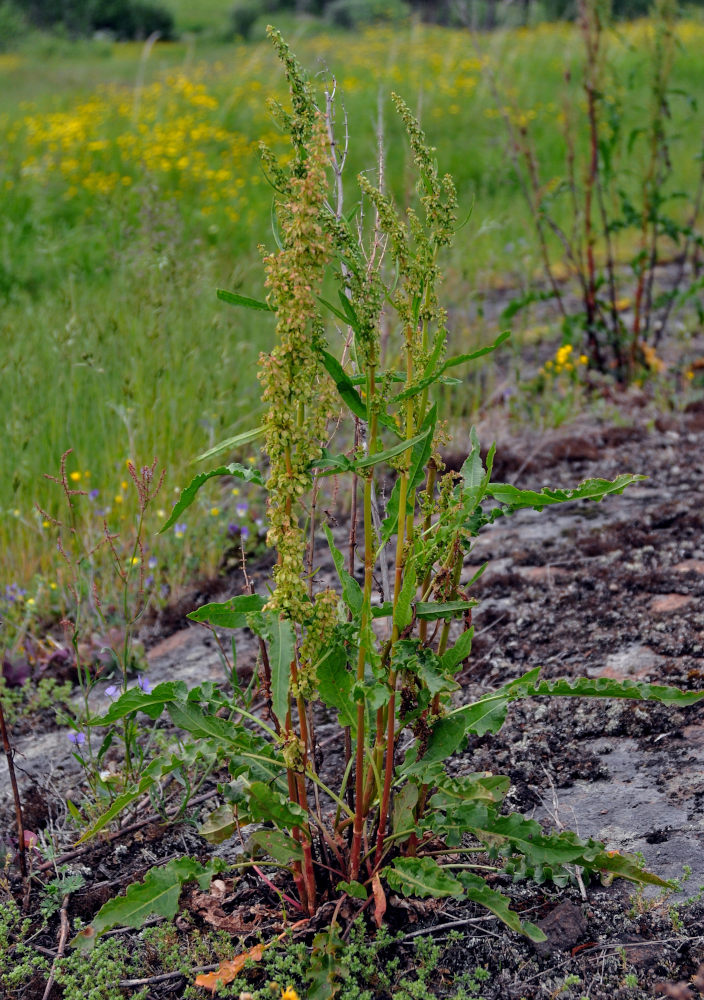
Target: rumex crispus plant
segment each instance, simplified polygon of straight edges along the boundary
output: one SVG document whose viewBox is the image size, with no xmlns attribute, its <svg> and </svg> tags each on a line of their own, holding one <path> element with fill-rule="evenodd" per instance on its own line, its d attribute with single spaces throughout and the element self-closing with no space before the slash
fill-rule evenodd
<svg viewBox="0 0 704 1000">
<path fill-rule="evenodd" d="M 638 865 L 637 860 L 569 832 L 545 832 L 538 823 L 501 808 L 510 784 L 506 776 L 471 772 L 450 776 L 445 765 L 468 735 L 499 731 L 512 701 L 537 695 L 616 697 L 689 705 L 704 695 L 660 686 L 607 679 L 541 680 L 537 668 L 471 704 L 454 704 L 459 669 L 470 657 L 473 632 L 471 587 L 482 571 L 466 579 L 465 562 L 480 528 L 523 508 L 541 509 L 566 501 L 603 499 L 642 477 L 588 480 L 571 490 L 525 490 L 491 481 L 493 446 L 483 461 L 476 431 L 469 433 L 470 452 L 459 472 L 446 471 L 439 449 L 446 436 L 434 394 L 453 370 L 497 348 L 507 335 L 475 353 L 446 357 L 446 314 L 440 303 L 440 255 L 454 236 L 456 200 L 452 179 L 441 176 L 418 123 L 399 96 L 393 100 L 407 130 L 418 179 L 418 206 L 401 214 L 383 190 L 364 176 L 359 178 L 367 218 L 342 212 L 342 152 L 335 139 L 333 101 L 317 106 L 311 86 L 280 36 L 270 32 L 290 82 L 291 109 L 273 108 L 291 140 L 290 158 L 283 164 L 263 149 L 263 164 L 275 190 L 276 250 L 265 255 L 267 302 L 222 292 L 232 304 L 269 311 L 276 325 L 275 346 L 259 363 L 265 423 L 246 437 L 262 437 L 270 468 L 266 481 L 259 470 L 235 463 L 201 474 L 184 490 L 165 528 L 179 518 L 211 476 L 232 476 L 260 486 L 267 494 L 270 544 L 279 552 L 268 597 L 251 592 L 193 611 L 192 619 L 231 629 L 250 628 L 259 639 L 258 704 L 238 690 L 227 697 L 207 682 L 190 691 L 178 680 L 123 695 L 97 723 L 111 724 L 141 708 L 154 720 L 166 709 L 175 724 L 194 738 L 190 748 L 154 760 L 137 785 L 83 835 L 94 833 L 192 754 L 226 765 L 230 778 L 220 786 L 223 802 L 200 829 L 215 844 L 253 824 L 239 868 L 253 866 L 264 877 L 255 853 L 292 873 L 293 885 L 277 886 L 288 913 L 311 917 L 325 901 L 336 900 L 333 924 L 345 899 L 372 908 L 378 925 L 384 917 L 387 890 L 419 897 L 466 896 L 488 908 L 513 929 L 542 940 L 542 932 L 510 910 L 509 899 L 490 886 L 471 857 L 480 852 L 519 875 L 562 881 L 576 868 L 658 885 L 667 884 Z M 179 885 L 194 877 L 206 882 L 216 868 L 185 859 L 157 871 L 103 908 L 79 940 L 87 947 L 114 922 L 138 924 L 150 910 L 175 913 Z M 318 522 L 319 494 L 330 477 L 350 483 L 352 507 L 347 558 L 333 524 Z M 336 715 L 345 756 L 335 781 L 323 780 L 316 726 L 320 704 Z M 316 541 L 325 536 L 339 581 L 336 588 L 316 586 Z M 326 340 L 325 313 L 333 313 L 346 339 L 341 361 Z M 391 467 L 396 477 L 383 510 L 380 499 L 381 474 Z M 329 429 L 333 414 L 344 449 L 333 452 Z M 324 282 L 337 282 L 337 302 L 324 298 Z M 382 351 L 382 327 L 392 332 Z"/>
</svg>

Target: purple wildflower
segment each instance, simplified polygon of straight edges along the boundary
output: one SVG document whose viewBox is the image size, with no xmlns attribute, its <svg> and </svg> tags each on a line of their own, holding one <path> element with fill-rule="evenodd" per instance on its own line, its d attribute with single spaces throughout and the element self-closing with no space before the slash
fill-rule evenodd
<svg viewBox="0 0 704 1000">
<path fill-rule="evenodd" d="M 116 685 L 111 685 L 107 687 L 104 693 L 106 697 L 111 698 L 111 699 L 115 697 L 119 694 L 119 687 Z"/>
<path fill-rule="evenodd" d="M 99 490 L 94 488 L 95 489 L 90 490 L 88 494 L 90 500 L 93 501 L 97 499 L 99 495 Z"/>
<path fill-rule="evenodd" d="M 138 679 L 138 684 L 140 688 L 143 692 L 147 694 L 151 693 L 152 689 L 151 684 L 147 678 L 142 675 L 140 675 Z"/>
<path fill-rule="evenodd" d="M 235 509 L 236 516 L 241 518 L 246 516 L 249 508 L 247 502 L 241 501 L 236 504 Z"/>
<path fill-rule="evenodd" d="M 70 732 L 67 737 L 70 742 L 78 746 L 84 744 L 86 740 L 86 736 L 83 732 L 77 731 L 79 732 Z"/>
<path fill-rule="evenodd" d="M 158 565 L 158 558 L 155 556 L 151 556 L 148 560 L 147 566 L 151 569 L 155 569 Z"/>
</svg>

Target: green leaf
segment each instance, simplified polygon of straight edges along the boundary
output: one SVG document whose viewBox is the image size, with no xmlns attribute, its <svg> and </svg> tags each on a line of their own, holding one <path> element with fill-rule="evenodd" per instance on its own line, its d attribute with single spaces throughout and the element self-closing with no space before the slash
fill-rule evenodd
<svg viewBox="0 0 704 1000">
<path fill-rule="evenodd" d="M 338 393 L 354 415 L 365 421 L 367 417 L 367 408 L 339 361 L 332 355 L 325 351 L 321 351 L 323 364 L 335 383 Z"/>
<path fill-rule="evenodd" d="M 470 489 L 476 489 L 481 485 L 484 478 L 485 472 L 484 466 L 481 458 L 480 445 L 477 432 L 476 427 L 472 426 L 470 430 L 470 434 L 471 450 L 460 471 L 465 488 Z"/>
<path fill-rule="evenodd" d="M 392 819 L 392 831 L 394 835 L 414 828 L 414 811 L 419 795 L 419 789 L 416 784 L 408 782 L 395 794 L 393 802 Z"/>
<path fill-rule="evenodd" d="M 336 709 L 338 713 L 338 722 L 341 727 L 350 727 L 352 738 L 356 738 L 357 718 L 356 707 L 352 694 L 355 678 L 347 666 L 347 652 L 343 646 L 336 645 L 329 652 L 316 666 L 318 686 L 318 693 L 321 701 L 330 708 Z"/>
<path fill-rule="evenodd" d="M 261 611 L 266 602 L 264 598 L 257 594 L 251 595 L 246 594 L 235 597 L 223 603 L 210 603 L 202 606 L 186 615 L 191 620 L 202 623 L 207 623 L 213 626 L 234 629 L 247 627 L 247 614 L 254 612 Z"/>
<path fill-rule="evenodd" d="M 353 463 L 354 469 L 358 470 L 371 467 L 382 462 L 386 462 L 395 457 L 413 448 L 416 443 L 423 441 L 429 436 L 432 429 L 428 428 L 420 433 L 390 448 L 358 460 Z"/>
<path fill-rule="evenodd" d="M 415 492 L 422 483 L 425 473 L 425 467 L 432 451 L 433 436 L 437 419 L 437 405 L 433 404 L 424 419 L 420 429 L 421 433 L 425 432 L 426 436 L 413 447 L 408 480 L 406 513 L 410 514 L 413 509 Z M 400 497 L 400 478 L 397 478 L 387 505 L 387 516 L 383 523 L 382 538 L 382 544 L 385 544 L 397 529 Z"/>
<path fill-rule="evenodd" d="M 405 896 L 415 896 L 421 898 L 432 897 L 436 898 L 451 897 L 458 898 L 463 895 L 463 886 L 452 874 L 444 869 L 435 861 L 427 857 L 399 858 L 394 860 L 393 865 L 382 870 L 381 875 L 385 877 L 389 887 Z"/>
<path fill-rule="evenodd" d="M 446 371 L 450 369 L 477 359 L 494 351 L 510 337 L 510 331 L 504 331 L 492 344 L 471 353 L 456 356 L 447 360 L 435 371 L 427 374 L 417 383 L 400 393 L 391 400 L 394 404 L 414 396 L 418 394 L 431 385 Z"/>
<path fill-rule="evenodd" d="M 271 688 L 273 712 L 283 727 L 289 704 L 291 663 L 294 658 L 296 637 L 291 621 L 279 617 L 275 612 L 264 612 L 267 639 L 269 646 L 269 658 L 271 673 Z"/>
<path fill-rule="evenodd" d="M 641 867 L 639 859 L 635 855 L 621 853 L 613 851 L 605 851 L 595 856 L 588 866 L 592 869 L 611 874 L 639 884 L 650 885 L 666 888 L 675 888 L 676 884 L 671 881 L 665 880 Z"/>
<path fill-rule="evenodd" d="M 413 564 L 407 564 L 393 618 L 394 624 L 400 633 L 410 624 L 413 619 L 412 601 L 417 589 L 415 568 Z"/>
<path fill-rule="evenodd" d="M 174 524 L 182 513 L 192 504 L 198 492 L 205 483 L 210 479 L 217 476 L 232 476 L 248 482 L 253 482 L 259 485 L 263 485 L 263 480 L 259 469 L 249 469 L 237 463 L 233 463 L 227 466 L 222 466 L 209 472 L 196 475 L 189 485 L 183 490 L 169 517 L 158 533 L 162 533 Z M 203 459 L 206 455 L 198 457 Z"/>
<path fill-rule="evenodd" d="M 251 834 L 246 845 L 248 853 L 252 854 L 258 849 L 283 865 L 289 865 L 291 861 L 303 860 L 303 850 L 300 844 L 289 835 L 278 830 L 260 829 Z"/>
<path fill-rule="evenodd" d="M 318 297 L 318 301 L 324 306 L 339 319 L 344 323 L 348 325 L 348 320 L 346 315 L 335 306 L 327 300 L 323 299 L 322 297 Z"/>
<path fill-rule="evenodd" d="M 193 859 L 186 857 L 170 861 L 167 865 L 150 869 L 142 882 L 129 885 L 125 895 L 108 901 L 99 911 L 90 926 L 79 933 L 71 943 L 85 952 L 92 950 L 98 936 L 114 926 L 118 925 L 139 929 L 151 915 L 173 918 L 177 912 L 182 885 L 206 873 L 205 867 Z"/>
<path fill-rule="evenodd" d="M 505 924 L 511 929 L 526 936 L 535 942 L 546 941 L 546 936 L 542 930 L 530 922 L 522 923 L 518 915 L 510 909 L 510 899 L 501 893 L 491 889 L 481 877 L 469 872 L 463 872 L 458 876 L 467 897 L 493 913 Z"/>
<path fill-rule="evenodd" d="M 175 700 L 182 700 L 186 698 L 188 691 L 187 685 L 182 681 L 164 682 L 156 685 L 149 694 L 137 686 L 131 688 L 114 701 L 107 712 L 102 716 L 92 717 L 87 720 L 89 725 L 102 726 L 111 725 L 127 716 L 140 711 L 145 713 L 150 719 L 155 720 L 161 715 L 167 704 Z"/>
<path fill-rule="evenodd" d="M 198 828 L 198 833 L 211 844 L 219 844 L 230 838 L 237 830 L 237 822 L 232 805 L 224 803 L 210 813 Z"/>
<path fill-rule="evenodd" d="M 545 488 L 541 491 L 523 490 L 511 485 L 491 483 L 487 487 L 487 493 L 506 506 L 508 513 L 525 508 L 532 508 L 539 511 L 548 505 L 585 499 L 599 501 L 608 495 L 622 493 L 626 487 L 647 477 L 640 475 L 622 474 L 613 481 L 602 479 L 594 479 L 586 480 L 573 489 L 567 490 Z"/>
<path fill-rule="evenodd" d="M 262 426 L 246 431 L 227 439 L 204 452 L 193 459 L 193 463 L 209 459 L 226 450 L 230 450 L 255 440 L 264 435 L 264 427 Z M 258 484 L 261 484 L 256 477 L 259 470 L 253 469 L 245 469 L 245 472 L 249 474 L 250 478 L 249 480 L 243 475 L 239 476 L 237 472 L 230 473 L 246 480 L 247 481 L 253 481 Z M 237 468 L 243 468 L 241 465 Z"/>
<path fill-rule="evenodd" d="M 325 932 L 316 934 L 312 943 L 312 951 L 306 970 L 306 1000 L 334 1000 L 342 987 L 341 979 L 348 979 L 349 971 L 340 953 L 344 951 L 344 945 L 339 935 L 339 926 L 335 923 Z"/>
<path fill-rule="evenodd" d="M 344 892 L 354 898 L 365 900 L 369 897 L 366 888 L 358 882 L 354 881 L 350 882 L 344 881 L 340 881 L 336 887 L 337 891 Z"/>
<path fill-rule="evenodd" d="M 181 762 L 173 757 L 170 762 L 166 757 L 157 757 L 150 763 L 141 776 L 137 785 L 118 796 L 104 813 L 99 816 L 83 834 L 76 843 L 80 844 L 92 837 L 103 829 L 128 806 L 147 791 L 162 777 L 179 767 Z"/>
<path fill-rule="evenodd" d="M 328 525 L 324 524 L 323 526 L 336 570 L 342 586 L 343 599 L 354 615 L 359 615 L 362 609 L 363 595 L 360 585 L 346 569 L 344 563 L 344 556 L 335 546 L 332 533 Z"/>
<path fill-rule="evenodd" d="M 430 799 L 430 805 L 434 808 L 440 809 L 454 806 L 458 803 L 465 803 L 469 801 L 482 801 L 488 803 L 501 803 L 510 789 L 510 777 L 503 775 L 496 775 L 476 773 L 452 778 L 445 775 L 437 780 L 438 789 Z"/>
<path fill-rule="evenodd" d="M 206 714 L 193 702 L 173 702 L 168 704 L 167 709 L 172 720 L 177 727 L 199 738 L 213 738 L 222 743 L 232 745 L 237 743 L 237 729 L 231 723 L 212 714 Z"/>
<path fill-rule="evenodd" d="M 704 699 L 704 691 L 683 691 L 675 687 L 650 684 L 631 680 L 621 681 L 605 677 L 549 680 L 538 680 L 535 671 L 513 682 L 508 686 L 511 701 L 521 697 L 542 696 L 577 696 L 654 701 L 669 705 L 687 706 Z"/>
<path fill-rule="evenodd" d="M 454 645 L 443 654 L 440 661 L 442 669 L 447 673 L 453 673 L 462 662 L 470 656 L 474 632 L 473 626 L 461 634 Z"/>
<path fill-rule="evenodd" d="M 233 292 L 222 289 L 216 289 L 217 298 L 229 304 L 259 311 L 273 312 L 270 306 L 265 302 Z"/>
<path fill-rule="evenodd" d="M 471 600 L 468 601 L 460 600 L 442 603 L 428 602 L 418 602 L 415 606 L 416 617 L 420 619 L 431 620 L 435 620 L 456 617 L 459 613 L 474 607 L 477 605 L 477 601 Z"/>
<path fill-rule="evenodd" d="M 290 801 L 275 789 L 260 781 L 253 781 L 246 790 L 247 803 L 251 819 L 255 822 L 272 822 L 277 826 L 290 829 L 301 826 L 307 821 L 307 812 L 299 805 Z"/>
</svg>

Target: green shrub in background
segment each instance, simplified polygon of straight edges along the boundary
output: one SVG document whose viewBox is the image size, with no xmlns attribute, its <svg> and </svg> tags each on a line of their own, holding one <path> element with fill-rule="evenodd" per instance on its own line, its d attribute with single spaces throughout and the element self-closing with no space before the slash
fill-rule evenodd
<svg viewBox="0 0 704 1000">
<path fill-rule="evenodd" d="M 230 28 L 229 35 L 235 38 L 239 38 L 246 41 L 250 38 L 251 32 L 253 27 L 261 13 L 261 4 L 256 0 L 236 0 L 230 11 Z"/>
<path fill-rule="evenodd" d="M 380 22 L 391 22 L 401 20 L 410 14 L 410 7 L 402 0 L 334 0 L 326 6 L 325 13 L 326 18 L 335 26 L 343 28 L 355 28 L 365 24 Z"/>
<path fill-rule="evenodd" d="M 0 3 L 0 52 L 4 52 L 14 48 L 19 41 L 27 34 L 29 27 L 26 19 L 21 10 L 13 3 L 6 0 Z"/>
<path fill-rule="evenodd" d="M 163 40 L 172 39 L 174 31 L 173 15 L 165 7 L 140 0 L 17 0 L 17 6 L 20 12 L 32 26 L 44 30 L 62 28 L 72 37 L 87 36 L 98 31 L 110 31 L 119 40 L 145 38 L 157 32 Z"/>
</svg>

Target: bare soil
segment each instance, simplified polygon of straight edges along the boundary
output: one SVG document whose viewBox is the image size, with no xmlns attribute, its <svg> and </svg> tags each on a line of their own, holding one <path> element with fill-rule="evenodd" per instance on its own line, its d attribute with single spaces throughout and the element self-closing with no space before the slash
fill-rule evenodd
<svg viewBox="0 0 704 1000">
<path fill-rule="evenodd" d="M 391 895 L 387 915 L 392 927 L 413 934 L 423 929 L 442 940 L 457 921 L 463 939 L 445 952 L 437 979 L 437 996 L 447 995 L 458 975 L 484 965 L 491 974 L 480 990 L 485 1000 L 535 1000 L 560 996 L 598 1000 L 632 1000 L 652 996 L 656 982 L 690 979 L 704 960 L 704 900 L 696 897 L 704 882 L 704 718 L 700 706 L 680 710 L 638 703 L 536 699 L 514 706 L 501 733 L 473 739 L 452 764 L 458 773 L 487 770 L 511 776 L 510 808 L 603 840 L 609 848 L 642 852 L 650 869 L 669 879 L 690 875 L 669 899 L 652 892 L 634 894 L 625 884 L 555 887 L 495 879 L 524 917 L 545 926 L 549 943 L 537 947 L 490 920 L 473 921 L 484 914 L 471 904 L 442 900 L 411 905 Z M 546 677 L 609 676 L 702 689 L 704 683 L 704 404 L 692 404 L 684 413 L 659 416 L 631 409 L 623 425 L 606 425 L 589 418 L 548 434 L 500 431 L 494 478 L 528 487 L 566 487 L 592 476 L 612 478 L 623 472 L 639 472 L 649 479 L 600 504 L 573 503 L 545 513 L 522 512 L 483 531 L 472 555 L 473 564 L 490 563 L 477 586 L 476 638 L 470 667 L 462 677 L 462 699 L 468 701 L 538 665 Z M 71 861 L 85 876 L 88 885 L 70 898 L 69 916 L 89 920 L 102 904 L 160 860 L 187 852 L 203 860 L 214 850 L 194 832 L 194 825 L 153 822 L 91 846 Z M 66 822 L 65 797 L 80 793 L 81 775 L 62 732 L 45 715 L 33 731 L 15 734 L 17 761 L 27 827 L 51 832 L 61 849 L 70 850 L 72 835 Z M 187 625 L 185 613 L 203 601 L 239 593 L 241 579 L 207 583 L 154 624 L 146 636 L 151 682 L 180 677 L 191 683 L 222 676 L 216 645 L 200 627 Z M 191 920 L 176 926 L 221 926 L 242 944 L 281 930 L 277 896 L 252 874 L 234 884 L 227 879 L 224 903 L 191 891 L 183 900 Z M 325 769 L 334 773 L 341 760 L 333 723 L 321 715 L 317 731 L 325 749 Z M 256 650 L 251 636 L 238 646 L 238 665 L 244 674 L 253 667 Z M 4 779 L 0 792 L 0 829 L 13 830 L 9 791 Z M 185 980 L 153 985 L 152 997 L 181 996 Z M 58 917 L 34 941 L 48 950 L 56 948 Z M 397 948 L 406 962 L 413 963 L 411 936 Z M 189 819 L 218 802 L 216 797 L 190 808 Z M 570 974 L 580 977 L 580 985 L 559 992 Z M 43 996 L 44 982 L 25 992 L 27 998 Z M 264 562 L 253 577 L 262 586 L 268 571 Z M 36 885 L 28 905 L 31 915 L 39 897 Z M 323 554 L 321 577 L 333 572 Z M 637 988 L 626 985 L 628 973 L 637 977 Z M 12 884 L 20 899 L 22 889 L 16 875 Z"/>
</svg>

